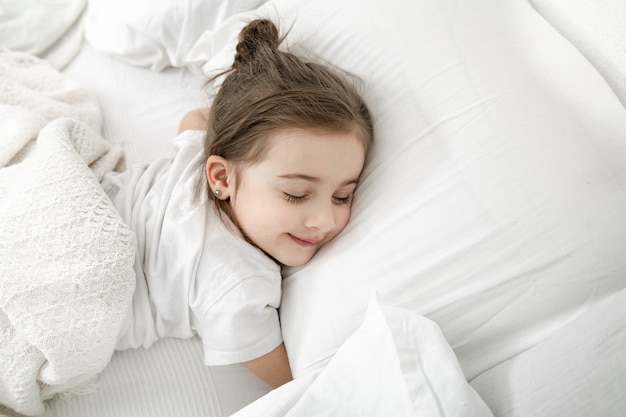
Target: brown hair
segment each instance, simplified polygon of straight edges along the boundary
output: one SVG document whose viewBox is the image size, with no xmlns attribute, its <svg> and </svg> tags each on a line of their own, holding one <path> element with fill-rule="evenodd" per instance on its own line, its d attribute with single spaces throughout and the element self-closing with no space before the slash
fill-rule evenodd
<svg viewBox="0 0 626 417">
<path fill-rule="evenodd" d="M 328 130 L 342 132 L 355 132 L 362 141 L 367 154 L 373 140 L 373 121 L 367 106 L 354 86 L 355 77 L 328 65 L 317 63 L 278 49 L 283 40 L 275 24 L 268 20 L 253 20 L 241 31 L 232 68 L 212 78 L 210 82 L 222 76 L 226 76 L 211 106 L 205 143 L 205 161 L 211 155 L 218 155 L 231 162 L 249 164 L 260 161 L 267 150 L 267 139 L 272 132 L 287 127 Z M 234 222 L 228 201 L 217 199 L 209 189 L 209 194 L 220 211 L 228 214 Z"/>
</svg>

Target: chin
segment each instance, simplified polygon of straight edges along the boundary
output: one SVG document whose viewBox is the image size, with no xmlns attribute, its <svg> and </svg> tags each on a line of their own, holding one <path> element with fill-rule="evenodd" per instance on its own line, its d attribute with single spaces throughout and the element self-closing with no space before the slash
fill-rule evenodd
<svg viewBox="0 0 626 417">
<path fill-rule="evenodd" d="M 288 267 L 297 267 L 307 264 L 310 259 L 310 258 L 304 261 L 297 261 L 283 262 L 279 261 L 281 265 Z"/>
<path fill-rule="evenodd" d="M 296 267 L 304 265 L 309 262 L 312 258 L 314 256 L 311 256 L 307 257 L 302 257 L 296 258 L 292 257 L 287 259 L 277 259 L 280 264 L 284 266 L 291 267 Z"/>
</svg>

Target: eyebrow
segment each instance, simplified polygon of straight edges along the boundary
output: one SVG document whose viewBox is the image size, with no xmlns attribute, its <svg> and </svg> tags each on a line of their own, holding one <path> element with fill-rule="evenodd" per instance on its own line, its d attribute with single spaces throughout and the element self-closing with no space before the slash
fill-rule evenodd
<svg viewBox="0 0 626 417">
<path fill-rule="evenodd" d="M 279 178 L 292 179 L 297 179 L 304 180 L 309 182 L 316 183 L 320 182 L 320 178 L 311 176 L 304 174 L 292 173 L 294 174 L 286 174 L 278 176 Z M 342 186 L 354 184 L 358 184 L 358 177 L 357 179 L 353 179 L 349 180 L 346 181 L 341 184 Z"/>
</svg>

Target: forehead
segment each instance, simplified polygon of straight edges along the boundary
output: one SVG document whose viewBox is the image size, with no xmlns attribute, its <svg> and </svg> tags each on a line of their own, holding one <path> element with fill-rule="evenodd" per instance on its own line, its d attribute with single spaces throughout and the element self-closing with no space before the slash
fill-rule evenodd
<svg viewBox="0 0 626 417">
<path fill-rule="evenodd" d="M 278 131 L 269 136 L 267 144 L 267 152 L 259 163 L 260 167 L 277 172 L 276 175 L 285 175 L 295 173 L 300 173 L 320 178 L 342 176 L 358 177 L 362 169 L 365 156 L 364 144 L 355 132 L 336 132 L 321 130 L 292 128 Z"/>
</svg>

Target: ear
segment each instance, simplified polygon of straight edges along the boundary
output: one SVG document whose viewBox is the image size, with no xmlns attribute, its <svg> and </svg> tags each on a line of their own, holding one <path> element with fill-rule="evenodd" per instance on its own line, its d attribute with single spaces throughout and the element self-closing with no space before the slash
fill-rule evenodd
<svg viewBox="0 0 626 417">
<path fill-rule="evenodd" d="M 222 157 L 215 155 L 212 155 L 207 159 L 205 167 L 207 180 L 212 193 L 219 189 L 221 193 L 218 199 L 225 200 L 230 197 L 229 179 L 231 179 L 232 169 L 232 164 Z"/>
</svg>

